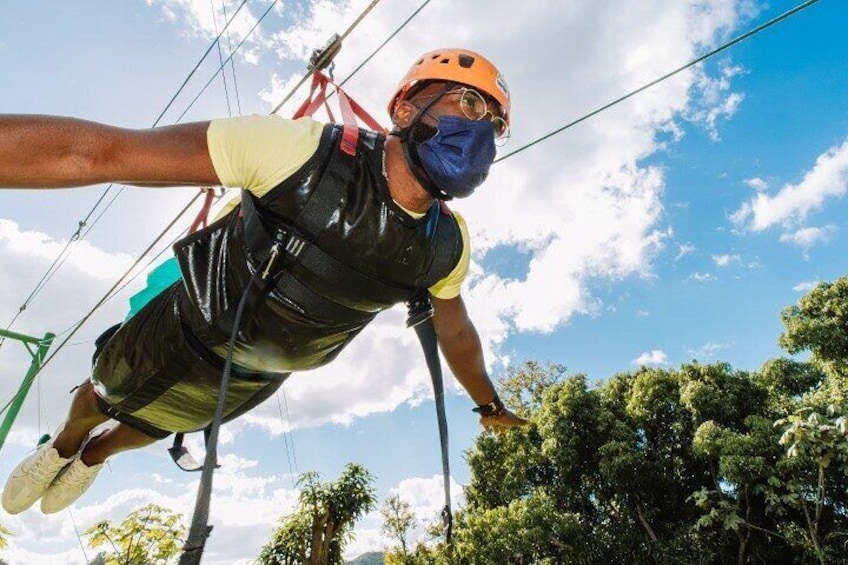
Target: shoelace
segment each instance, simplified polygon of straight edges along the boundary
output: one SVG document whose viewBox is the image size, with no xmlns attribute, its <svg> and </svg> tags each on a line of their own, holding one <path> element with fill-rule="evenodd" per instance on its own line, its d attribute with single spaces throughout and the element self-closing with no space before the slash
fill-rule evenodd
<svg viewBox="0 0 848 565">
<path fill-rule="evenodd" d="M 49 455 L 49 448 L 47 448 L 44 454 L 37 457 L 31 469 L 31 473 L 35 476 L 38 481 L 45 481 L 51 474 L 55 475 L 57 467 L 61 468 L 59 460 L 52 464 Z"/>
<path fill-rule="evenodd" d="M 96 466 L 88 467 L 80 460 L 81 465 L 71 465 L 66 473 L 64 479 L 69 486 L 78 487 L 84 485 L 96 471 Z"/>
</svg>

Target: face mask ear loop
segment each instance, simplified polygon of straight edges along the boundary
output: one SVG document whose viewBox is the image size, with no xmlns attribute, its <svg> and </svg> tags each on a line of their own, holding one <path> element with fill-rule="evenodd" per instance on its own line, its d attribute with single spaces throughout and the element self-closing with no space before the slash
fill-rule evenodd
<svg viewBox="0 0 848 565">
<path fill-rule="evenodd" d="M 417 158 L 415 147 L 416 143 L 411 136 L 412 129 L 421 119 L 430 107 L 440 100 L 447 93 L 459 83 L 449 82 L 426 104 L 420 108 L 407 127 L 403 128 L 396 127 L 389 133 L 398 137 L 402 145 L 406 162 L 416 179 L 431 196 L 442 201 L 447 201 L 453 199 L 450 195 L 438 188 L 421 166 Z"/>
<path fill-rule="evenodd" d="M 442 90 L 435 94 L 431 100 L 421 108 L 417 108 L 417 112 L 407 127 L 403 128 L 395 127 L 390 134 L 398 136 L 401 141 L 405 141 L 410 138 L 409 133 L 415 125 L 419 122 L 429 109 L 431 107 L 441 99 L 447 93 L 458 85 L 458 83 L 452 82 L 447 82 L 442 89 Z"/>
</svg>

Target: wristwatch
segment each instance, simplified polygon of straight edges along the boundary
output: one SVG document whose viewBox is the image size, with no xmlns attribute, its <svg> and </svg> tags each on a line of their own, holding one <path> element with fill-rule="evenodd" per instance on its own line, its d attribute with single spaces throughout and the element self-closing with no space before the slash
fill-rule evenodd
<svg viewBox="0 0 848 565">
<path fill-rule="evenodd" d="M 471 410 L 477 413 L 484 417 L 492 417 L 501 415 L 505 410 L 504 404 L 496 394 L 494 400 L 487 404 L 479 405 L 475 408 Z"/>
</svg>

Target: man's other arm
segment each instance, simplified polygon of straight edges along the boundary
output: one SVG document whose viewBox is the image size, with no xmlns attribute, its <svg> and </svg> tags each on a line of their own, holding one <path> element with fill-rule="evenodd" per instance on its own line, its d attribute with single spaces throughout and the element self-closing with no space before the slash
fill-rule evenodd
<svg viewBox="0 0 848 565">
<path fill-rule="evenodd" d="M 486 371 L 481 343 L 476 329 L 468 316 L 462 296 L 446 299 L 432 298 L 434 309 L 434 324 L 440 348 L 450 368 L 460 383 L 466 390 L 476 404 L 483 405 L 492 402 L 496 396 L 496 391 Z M 511 427 L 527 424 L 526 420 L 515 415 L 506 408 L 499 415 L 480 418 L 482 424 L 506 427 Z"/>
</svg>

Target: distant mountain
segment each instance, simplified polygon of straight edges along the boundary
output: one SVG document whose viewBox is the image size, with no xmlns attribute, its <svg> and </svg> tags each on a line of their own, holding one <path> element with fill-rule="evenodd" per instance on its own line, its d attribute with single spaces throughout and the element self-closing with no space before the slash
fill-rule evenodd
<svg viewBox="0 0 848 565">
<path fill-rule="evenodd" d="M 384 554 L 381 552 L 369 552 L 364 554 L 363 554 L 351 561 L 347 561 L 345 565 L 384 565 Z"/>
</svg>

